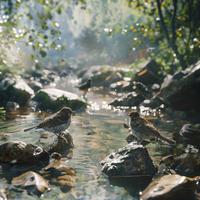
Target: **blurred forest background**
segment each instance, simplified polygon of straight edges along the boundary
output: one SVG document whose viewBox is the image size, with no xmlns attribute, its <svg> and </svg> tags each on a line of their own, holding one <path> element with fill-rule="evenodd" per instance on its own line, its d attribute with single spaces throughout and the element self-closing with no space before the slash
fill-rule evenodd
<svg viewBox="0 0 200 200">
<path fill-rule="evenodd" d="M 99 1 L 95 0 L 88 1 L 84 0 L 31 0 L 27 1 L 21 0 L 1 0 L 0 5 L 0 69 L 10 70 L 16 72 L 22 72 L 22 69 L 33 67 L 43 67 L 48 68 L 59 66 L 83 67 L 95 64 L 111 64 L 109 65 L 138 63 L 145 59 L 153 58 L 162 65 L 165 70 L 170 73 L 174 73 L 178 68 L 185 68 L 199 59 L 200 53 L 200 15 L 199 11 L 200 3 L 198 0 L 164 0 L 103 0 Z"/>
</svg>

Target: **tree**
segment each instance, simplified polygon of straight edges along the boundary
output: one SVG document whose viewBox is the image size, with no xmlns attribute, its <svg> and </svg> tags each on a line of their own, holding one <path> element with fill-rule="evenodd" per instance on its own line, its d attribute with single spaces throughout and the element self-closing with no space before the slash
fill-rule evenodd
<svg viewBox="0 0 200 200">
<path fill-rule="evenodd" d="M 166 62 L 170 62 L 176 64 L 178 63 L 183 69 L 189 65 L 196 62 L 200 56 L 200 16 L 199 10 L 200 4 L 200 0 L 181 0 L 183 1 L 173 0 L 129 0 L 129 5 L 136 9 L 137 9 L 144 13 L 143 21 L 139 28 L 135 29 L 139 34 L 143 34 L 141 27 L 147 30 L 144 34 L 145 40 L 144 40 L 148 45 L 159 48 L 157 52 L 156 50 L 152 55 L 161 56 Z"/>
</svg>

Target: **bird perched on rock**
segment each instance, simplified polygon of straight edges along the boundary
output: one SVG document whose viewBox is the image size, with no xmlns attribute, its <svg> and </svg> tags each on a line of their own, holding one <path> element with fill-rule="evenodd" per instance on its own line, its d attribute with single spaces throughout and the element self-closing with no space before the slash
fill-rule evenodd
<svg viewBox="0 0 200 200">
<path fill-rule="evenodd" d="M 42 122 L 35 126 L 24 130 L 25 132 L 35 128 L 38 129 L 43 129 L 47 131 L 52 132 L 56 134 L 59 134 L 66 130 L 70 125 L 71 123 L 71 116 L 74 112 L 68 107 L 63 107 L 63 108 L 54 114 L 44 119 Z"/>
<path fill-rule="evenodd" d="M 133 111 L 129 113 L 130 119 L 130 120 L 129 124 L 133 135 L 134 134 L 141 143 L 144 140 L 154 140 L 156 139 L 168 144 L 175 144 L 175 141 L 164 136 L 160 134 L 160 132 L 155 128 L 153 124 L 142 117 L 140 115 L 138 112 Z"/>
<path fill-rule="evenodd" d="M 85 96 L 90 88 L 91 88 L 91 79 L 88 79 L 87 81 L 83 83 L 76 87 L 78 88 L 78 89 L 84 92 L 83 96 L 85 97 Z"/>
</svg>

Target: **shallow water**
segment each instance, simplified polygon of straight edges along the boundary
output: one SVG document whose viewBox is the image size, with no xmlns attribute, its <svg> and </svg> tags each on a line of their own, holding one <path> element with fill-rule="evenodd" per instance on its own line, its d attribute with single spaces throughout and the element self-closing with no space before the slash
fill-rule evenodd
<svg viewBox="0 0 200 200">
<path fill-rule="evenodd" d="M 109 181 L 105 175 L 101 173 L 100 161 L 106 157 L 110 153 L 117 149 L 126 145 L 125 139 L 129 131 L 123 128 L 123 123 L 127 121 L 127 115 L 125 112 L 115 111 L 111 111 L 107 105 L 107 104 L 113 98 L 108 95 L 103 95 L 90 92 L 88 96 L 88 101 L 90 105 L 86 113 L 79 113 L 73 116 L 72 123 L 69 130 L 73 137 L 75 147 L 73 153 L 73 158 L 67 163 L 76 170 L 77 174 L 76 186 L 70 191 L 66 193 L 62 192 L 58 187 L 51 185 L 52 190 L 43 195 L 43 199 L 64 199 L 95 200 L 110 200 L 137 199 L 138 194 L 140 187 L 138 187 L 139 182 L 135 181 L 137 183 L 125 184 L 127 187 L 120 187 L 118 183 Z M 23 132 L 23 129 L 34 125 L 41 121 L 44 116 L 42 113 L 31 113 L 18 116 L 16 118 L 5 122 L 1 122 L 0 127 L 4 126 L 9 128 L 2 129 L 0 135 L 2 144 L 5 141 L 21 140 L 28 143 L 37 143 L 40 137 L 40 133 L 34 130 L 27 132 Z M 150 154 L 154 155 L 154 160 L 159 159 L 161 154 L 165 154 L 169 150 L 165 146 L 155 145 L 149 145 Z M 25 193 L 16 193 L 12 194 L 12 199 L 37 199 L 37 196 L 30 196 Z M 73 91 L 78 92 L 75 88 Z"/>
</svg>

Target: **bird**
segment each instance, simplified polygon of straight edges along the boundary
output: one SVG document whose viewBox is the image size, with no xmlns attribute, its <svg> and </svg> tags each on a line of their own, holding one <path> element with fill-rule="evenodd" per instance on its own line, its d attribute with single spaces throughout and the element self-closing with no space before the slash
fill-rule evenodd
<svg viewBox="0 0 200 200">
<path fill-rule="evenodd" d="M 63 107 L 63 108 L 59 110 L 59 111 L 44 119 L 42 122 L 35 126 L 25 129 L 24 128 L 24 132 L 34 129 L 43 129 L 47 131 L 51 132 L 57 135 L 58 135 L 64 131 L 70 126 L 71 122 L 71 115 L 74 113 L 71 108 L 67 107 Z"/>
<path fill-rule="evenodd" d="M 162 135 L 161 134 L 158 130 L 152 123 L 140 116 L 140 115 L 137 111 L 133 111 L 129 113 L 130 120 L 129 121 L 129 125 L 132 132 L 132 134 L 134 134 L 140 143 L 141 142 L 145 140 L 158 140 L 168 144 L 173 144 L 177 143 L 173 140 L 166 137 Z"/>
<path fill-rule="evenodd" d="M 91 79 L 89 78 L 88 80 L 77 86 L 78 89 L 82 91 L 83 91 L 83 96 L 85 97 L 88 91 L 91 87 Z"/>
</svg>

